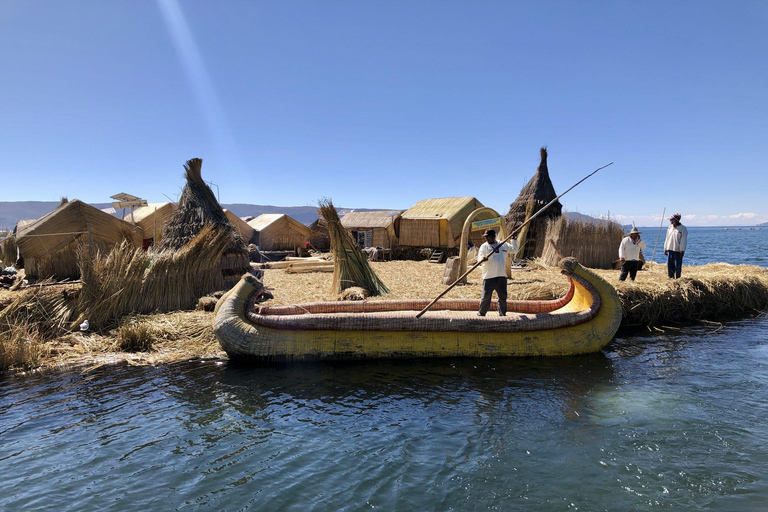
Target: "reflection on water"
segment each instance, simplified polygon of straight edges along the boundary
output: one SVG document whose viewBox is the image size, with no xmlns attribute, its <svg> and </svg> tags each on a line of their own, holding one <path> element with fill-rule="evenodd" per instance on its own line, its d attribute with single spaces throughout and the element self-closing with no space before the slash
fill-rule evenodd
<svg viewBox="0 0 768 512">
<path fill-rule="evenodd" d="M 89 373 L 5 378 L 0 383 L 0 476 L 4 482 L 0 503 L 2 510 L 358 510 L 525 510 L 756 509 L 766 489 L 765 416 L 768 321 L 763 318 L 729 325 L 717 332 L 691 330 L 669 337 L 616 339 L 603 354 L 575 358 L 369 362 L 273 366 L 252 368 L 208 361 L 152 368 L 110 367 Z"/>
</svg>

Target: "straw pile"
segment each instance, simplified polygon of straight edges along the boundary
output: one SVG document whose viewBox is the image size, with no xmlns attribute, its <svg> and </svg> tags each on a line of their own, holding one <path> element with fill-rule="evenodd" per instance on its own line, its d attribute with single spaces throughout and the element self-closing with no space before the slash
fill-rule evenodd
<svg viewBox="0 0 768 512">
<path fill-rule="evenodd" d="M 12 266 L 16 265 L 17 255 L 17 246 L 15 240 L 15 236 L 7 236 L 0 244 L 0 262 L 2 262 L 3 267 Z"/>
<path fill-rule="evenodd" d="M 339 294 L 348 287 L 360 287 L 368 291 L 370 296 L 376 296 L 389 293 L 389 289 L 378 277 L 371 267 L 366 256 L 344 228 L 341 223 L 337 212 L 330 199 L 324 199 L 319 202 L 320 213 L 326 221 L 331 241 L 331 248 L 334 258 L 334 267 L 332 289 L 335 294 Z"/>
<path fill-rule="evenodd" d="M 621 225 L 610 220 L 603 222 L 587 222 L 575 219 L 568 219 L 565 215 L 549 222 L 546 231 L 546 243 L 542 258 L 545 264 L 556 265 L 558 261 L 564 257 L 574 256 L 584 267 L 604 269 L 612 269 L 614 263 L 618 257 L 618 248 L 625 233 Z"/>
</svg>

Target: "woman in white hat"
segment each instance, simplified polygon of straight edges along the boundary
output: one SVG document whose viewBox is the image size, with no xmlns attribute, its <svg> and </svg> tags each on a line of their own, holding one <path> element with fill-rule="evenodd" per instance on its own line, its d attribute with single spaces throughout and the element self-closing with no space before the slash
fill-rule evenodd
<svg viewBox="0 0 768 512">
<path fill-rule="evenodd" d="M 621 265 L 621 272 L 619 278 L 620 281 L 625 281 L 628 274 L 632 281 L 634 281 L 638 270 L 640 260 L 642 253 L 642 249 L 647 246 L 640 238 L 641 232 L 634 225 L 628 236 L 622 239 L 619 249 L 619 258 Z"/>
</svg>

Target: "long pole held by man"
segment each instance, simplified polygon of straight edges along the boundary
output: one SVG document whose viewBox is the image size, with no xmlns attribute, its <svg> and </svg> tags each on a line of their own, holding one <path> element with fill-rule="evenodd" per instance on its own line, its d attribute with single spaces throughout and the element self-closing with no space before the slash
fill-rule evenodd
<svg viewBox="0 0 768 512">
<path fill-rule="evenodd" d="M 525 226 L 538 216 L 545 211 L 567 193 L 600 170 L 605 168 L 613 164 L 612 162 L 595 170 L 580 180 L 548 203 L 511 232 L 504 240 L 495 245 L 493 252 L 498 252 L 499 247 L 513 238 Z M 419 318 L 427 311 L 441 298 L 473 271 L 485 262 L 490 255 L 489 254 L 479 260 L 453 283 L 434 299 L 423 309 L 415 317 Z"/>
</svg>

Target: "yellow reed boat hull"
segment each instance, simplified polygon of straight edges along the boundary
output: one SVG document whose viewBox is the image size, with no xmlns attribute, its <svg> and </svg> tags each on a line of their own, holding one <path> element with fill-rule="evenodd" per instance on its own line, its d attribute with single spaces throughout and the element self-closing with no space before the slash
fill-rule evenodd
<svg viewBox="0 0 768 512">
<path fill-rule="evenodd" d="M 214 332 L 224 350 L 234 359 L 295 360 L 382 358 L 557 356 L 583 354 L 599 351 L 613 338 L 621 322 L 622 312 L 619 296 L 611 285 L 570 258 L 562 261 L 563 272 L 573 282 L 569 295 L 558 301 L 524 301 L 510 302 L 507 316 L 476 317 L 477 301 L 441 300 L 419 319 L 416 315 L 427 301 L 401 301 L 404 309 L 395 306 L 395 301 L 367 301 L 363 303 L 317 303 L 294 306 L 258 307 L 253 299 L 264 287 L 254 276 L 246 276 L 219 301 L 214 319 Z"/>
</svg>

